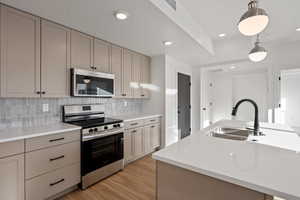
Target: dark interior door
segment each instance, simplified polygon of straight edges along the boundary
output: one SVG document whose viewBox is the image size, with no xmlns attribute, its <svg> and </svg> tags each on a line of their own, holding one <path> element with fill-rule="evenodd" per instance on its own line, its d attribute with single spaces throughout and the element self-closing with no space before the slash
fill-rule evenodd
<svg viewBox="0 0 300 200">
<path fill-rule="evenodd" d="M 181 134 L 181 138 L 183 138 L 190 135 L 191 133 L 191 107 L 190 96 L 191 80 L 190 76 L 184 74 L 178 73 L 178 128 Z"/>
</svg>

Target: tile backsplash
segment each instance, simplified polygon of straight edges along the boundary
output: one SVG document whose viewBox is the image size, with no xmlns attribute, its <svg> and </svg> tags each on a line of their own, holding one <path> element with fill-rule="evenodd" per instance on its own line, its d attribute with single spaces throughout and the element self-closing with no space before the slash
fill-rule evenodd
<svg viewBox="0 0 300 200">
<path fill-rule="evenodd" d="M 94 98 L 51 98 L 47 99 L 21 98 L 22 99 L 14 98 L 9 98 L 5 99 L 0 99 L 0 129 L 18 127 L 26 127 L 35 126 L 60 122 L 62 117 L 62 105 L 79 104 L 103 104 L 105 108 L 105 112 L 106 116 L 114 116 L 130 114 L 136 114 L 142 112 L 142 105 L 144 100 L 132 99 L 116 99 Z M 43 104 L 48 104 L 49 108 L 49 112 L 43 112 Z"/>
</svg>

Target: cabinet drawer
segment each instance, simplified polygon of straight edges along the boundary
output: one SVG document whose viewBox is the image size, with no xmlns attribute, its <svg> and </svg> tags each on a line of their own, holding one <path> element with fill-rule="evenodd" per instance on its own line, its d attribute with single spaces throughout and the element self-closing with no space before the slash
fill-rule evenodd
<svg viewBox="0 0 300 200">
<path fill-rule="evenodd" d="M 74 142 L 49 148 L 36 151 L 31 151 L 33 152 L 26 153 L 26 179 L 29 179 L 37 176 L 54 170 L 71 164 L 80 162 L 80 143 L 81 142 L 78 141 Z"/>
<path fill-rule="evenodd" d="M 160 123 L 160 118 L 159 117 L 155 117 L 153 118 L 149 118 L 144 120 L 144 124 L 147 125 L 149 124 Z"/>
<path fill-rule="evenodd" d="M 143 126 L 144 124 L 144 120 L 132 120 L 134 121 L 129 121 L 125 122 L 125 129 L 130 129 Z"/>
<path fill-rule="evenodd" d="M 0 144 L 0 158 L 13 155 L 24 153 L 24 140 L 18 140 L 20 141 L 16 141 L 3 143 Z"/>
<path fill-rule="evenodd" d="M 79 183 L 80 183 L 80 164 L 78 163 L 55 171 L 38 177 L 34 178 L 30 180 L 26 181 L 26 199 L 29 200 L 39 200 L 46 199 L 63 191 Z"/>
<path fill-rule="evenodd" d="M 76 131 L 66 132 L 64 133 L 46 136 L 36 137 L 38 138 L 27 139 L 25 142 L 26 148 L 26 152 L 27 152 L 44 148 L 67 143 L 74 141 L 80 141 L 80 130 L 78 130 Z"/>
</svg>

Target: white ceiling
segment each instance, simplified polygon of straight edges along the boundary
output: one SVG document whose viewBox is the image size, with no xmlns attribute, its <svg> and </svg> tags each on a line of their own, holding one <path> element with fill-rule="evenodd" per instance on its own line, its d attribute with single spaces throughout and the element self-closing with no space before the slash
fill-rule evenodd
<svg viewBox="0 0 300 200">
<path fill-rule="evenodd" d="M 195 0 L 177 0 L 178 4 L 183 7 L 193 20 L 194 31 L 204 32 L 212 38 L 215 55 L 210 54 L 197 42 L 202 38 L 194 38 L 182 27 L 180 23 L 170 19 L 158 8 L 153 4 L 153 0 L 0 0 L 0 2 L 7 4 L 82 31 L 119 45 L 151 56 L 162 54 L 167 54 L 192 66 L 203 66 L 236 62 L 246 61 L 248 53 L 253 46 L 253 38 L 249 38 L 241 35 L 237 29 L 237 23 L 240 17 L 247 9 L 248 0 L 209 0 L 205 1 Z M 274 51 L 276 55 L 280 55 L 281 49 L 290 50 L 287 48 L 282 48 L 283 45 L 298 43 L 299 45 L 293 45 L 293 51 L 300 52 L 300 33 L 295 31 L 296 27 L 300 27 L 300 0 L 261 0 L 260 6 L 266 10 L 270 16 L 270 23 L 266 30 L 262 35 L 262 39 L 270 54 Z M 114 11 L 121 9 L 129 12 L 131 17 L 126 21 L 117 21 L 113 16 Z M 166 49 L 161 42 L 167 40 L 174 41 L 174 44 Z M 221 39 L 217 37 L 221 33 L 226 33 L 227 37 Z M 268 56 L 269 59 L 275 56 Z"/>
<path fill-rule="evenodd" d="M 165 53 L 191 65 L 197 65 L 199 62 L 199 55 L 209 53 L 196 42 L 177 25 L 167 17 L 148 0 L 0 0 L 1 2 L 37 15 L 46 18 L 73 28 L 119 45 L 151 56 Z M 120 9 L 125 10 L 131 14 L 127 21 L 119 21 L 114 18 L 113 13 Z M 165 40 L 175 41 L 173 46 L 166 48 L 162 45 Z"/>
<path fill-rule="evenodd" d="M 249 38 L 240 34 L 237 28 L 237 24 L 243 13 L 247 11 L 247 5 L 250 0 L 228 0 L 224 1 L 220 0 L 210 0 L 206 1 L 192 0 L 178 0 L 190 13 L 193 17 L 213 39 L 216 54 L 214 56 L 206 55 L 201 55 L 201 65 L 231 62 L 242 60 L 247 60 L 247 53 L 253 48 L 254 38 Z M 270 23 L 266 30 L 262 33 L 261 40 L 269 52 L 269 62 L 271 54 L 275 51 L 278 52 L 282 46 L 297 42 L 299 45 L 300 37 L 300 32 L 295 31 L 297 27 L 300 27 L 300 0 L 260 0 L 260 7 L 264 8 L 270 16 Z M 227 33 L 226 37 L 221 39 L 217 36 L 221 33 Z M 300 44 L 298 49 L 300 52 Z M 281 54 L 283 57 L 285 54 Z"/>
</svg>

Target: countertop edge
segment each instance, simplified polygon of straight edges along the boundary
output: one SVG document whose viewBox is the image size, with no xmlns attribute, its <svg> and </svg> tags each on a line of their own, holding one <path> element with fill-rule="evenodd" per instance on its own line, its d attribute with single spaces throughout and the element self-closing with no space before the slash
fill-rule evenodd
<svg viewBox="0 0 300 200">
<path fill-rule="evenodd" d="M 18 136 L 5 139 L 0 139 L 0 144 L 3 143 L 13 142 L 21 140 L 29 139 L 37 137 L 52 135 L 68 132 L 73 131 L 79 130 L 82 128 L 80 127 L 75 127 L 75 126 L 72 128 L 67 128 L 59 130 L 49 131 L 38 133 L 33 133 L 31 134 Z"/>
<path fill-rule="evenodd" d="M 155 117 L 162 117 L 162 114 L 144 114 L 146 115 L 137 116 L 139 115 L 135 116 L 131 116 L 133 117 L 129 116 L 127 119 L 126 116 L 113 116 L 113 118 L 119 118 L 123 120 L 125 122 L 133 121 L 136 120 L 140 120 L 147 119 Z"/>
</svg>

